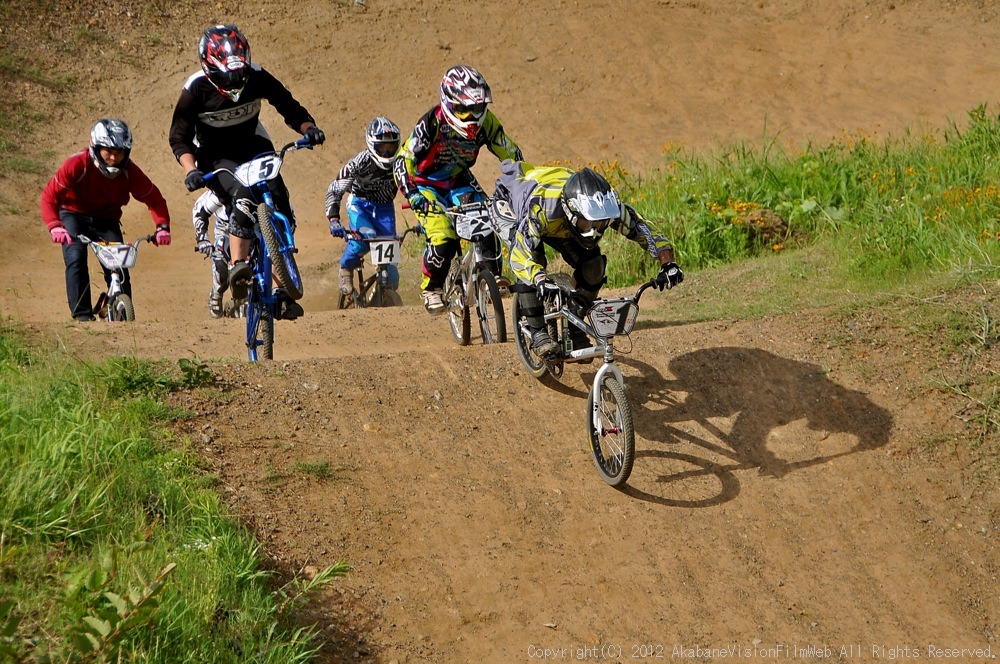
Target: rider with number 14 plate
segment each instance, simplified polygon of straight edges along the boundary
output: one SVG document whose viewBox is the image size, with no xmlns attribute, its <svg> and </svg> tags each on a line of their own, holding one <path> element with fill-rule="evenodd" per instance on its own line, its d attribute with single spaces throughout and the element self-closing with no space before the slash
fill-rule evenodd
<svg viewBox="0 0 1000 664">
<path fill-rule="evenodd" d="M 647 222 L 630 206 L 621 202 L 619 195 L 602 175 L 587 167 L 577 172 L 561 167 L 536 167 L 523 162 L 504 161 L 501 165 L 501 174 L 489 206 L 491 217 L 498 229 L 501 240 L 510 246 L 510 262 L 513 273 L 519 282 L 536 286 L 534 292 L 522 293 L 525 316 L 532 331 L 531 349 L 541 357 L 548 357 L 558 352 L 559 346 L 549 335 L 544 325 L 542 300 L 553 296 L 559 289 L 546 273 L 545 244 L 557 251 L 572 268 L 577 292 L 593 302 L 604 283 L 607 259 L 600 250 L 599 242 L 606 230 L 611 228 L 640 245 L 662 265 L 656 281 L 661 288 L 672 288 L 683 280 L 683 273 L 674 261 L 674 251 L 665 238 L 653 234 Z M 590 346 L 590 340 L 573 325 L 570 329 L 573 348 Z"/>
<path fill-rule="evenodd" d="M 397 191 L 392 170 L 400 145 L 400 129 L 386 117 L 375 117 L 366 128 L 367 149 L 357 154 L 344 165 L 329 186 L 326 195 L 326 210 L 331 236 L 338 238 L 345 237 L 345 229 L 341 222 L 340 208 L 343 197 L 347 194 L 348 228 L 366 237 L 394 236 L 396 231 L 394 200 Z M 350 240 L 340 262 L 339 289 L 342 294 L 351 294 L 353 287 L 353 271 L 361 266 L 362 258 L 369 249 L 364 242 Z M 389 287 L 394 290 L 398 289 L 399 278 L 396 266 L 389 264 Z"/>
</svg>

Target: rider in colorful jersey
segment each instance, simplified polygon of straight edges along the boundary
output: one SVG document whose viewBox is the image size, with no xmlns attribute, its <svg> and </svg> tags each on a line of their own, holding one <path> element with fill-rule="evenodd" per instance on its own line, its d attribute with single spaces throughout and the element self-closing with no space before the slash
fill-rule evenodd
<svg viewBox="0 0 1000 664">
<path fill-rule="evenodd" d="M 130 157 L 133 141 L 132 133 L 124 121 L 115 119 L 101 119 L 92 127 L 90 146 L 68 158 L 44 188 L 40 201 L 42 218 L 49 231 L 53 242 L 61 245 L 66 269 L 65 277 L 68 302 L 73 318 L 79 321 L 94 321 L 86 245 L 74 240 L 82 234 L 96 241 L 123 242 L 121 226 L 122 208 L 133 197 L 146 205 L 156 226 L 154 240 L 157 245 L 170 245 L 170 219 L 166 202 L 160 191 Z M 132 296 L 129 270 L 123 270 L 122 290 L 126 295 Z M 111 284 L 111 272 L 104 268 L 105 283 Z"/>
<path fill-rule="evenodd" d="M 251 62 L 249 42 L 235 25 L 219 25 L 206 29 L 199 43 L 200 71 L 193 74 L 186 81 L 175 107 L 169 134 L 169 142 L 174 155 L 185 172 L 185 184 L 190 192 L 205 186 L 204 173 L 223 167 L 231 170 L 262 153 L 274 150 L 274 145 L 259 119 L 262 100 L 266 100 L 278 111 L 289 127 L 307 137 L 313 145 L 323 144 L 325 137 L 308 112 L 275 77 L 258 64 Z M 231 260 L 229 272 L 229 284 L 235 299 L 245 298 L 252 271 L 246 262 L 254 233 L 254 206 L 248 190 L 228 173 L 221 173 L 212 188 L 231 211 L 230 222 Z M 294 222 L 286 188 L 280 177 L 269 182 L 276 206 Z M 303 313 L 300 305 L 289 298 L 282 288 L 276 292 L 282 304 L 280 318 L 295 319 Z"/>
<path fill-rule="evenodd" d="M 201 194 L 196 201 L 192 210 L 192 220 L 195 233 L 196 251 L 203 254 L 212 261 L 212 288 L 210 292 L 208 305 L 211 318 L 219 318 L 224 315 L 223 296 L 228 287 L 229 233 L 229 220 L 227 210 L 214 192 L 209 190 Z M 214 216 L 213 241 L 208 240 L 208 228 Z"/>
<path fill-rule="evenodd" d="M 397 190 L 392 171 L 392 165 L 399 151 L 400 129 L 386 117 L 375 117 L 366 128 L 366 150 L 360 152 L 346 163 L 329 186 L 326 195 L 326 211 L 332 237 L 345 237 L 345 230 L 341 222 L 340 209 L 342 199 L 347 192 L 348 227 L 366 237 L 395 235 L 395 209 L 393 203 Z M 363 256 L 370 250 L 364 242 L 350 240 L 340 262 L 339 289 L 342 294 L 350 294 L 353 288 L 353 271 L 360 267 Z M 396 266 L 390 264 L 388 268 L 390 288 L 398 289 L 399 277 Z"/>
<path fill-rule="evenodd" d="M 536 286 L 536 292 L 522 293 L 525 315 L 532 330 L 532 349 L 544 358 L 558 351 L 558 345 L 550 337 L 544 324 L 541 299 L 553 296 L 559 289 L 546 273 L 545 244 L 557 251 L 572 268 L 576 290 L 592 302 L 605 282 L 606 257 L 600 251 L 599 242 L 607 228 L 613 228 L 628 239 L 640 245 L 662 265 L 657 280 L 661 287 L 671 288 L 683 281 L 683 273 L 674 261 L 674 251 L 666 239 L 652 233 L 647 222 L 630 206 L 621 202 L 618 194 L 603 176 L 588 167 L 576 172 L 562 167 L 536 167 L 523 162 L 504 161 L 494 194 L 490 202 L 490 213 L 502 241 L 509 246 L 511 270 L 519 282 Z M 589 346 L 587 336 L 572 326 L 574 348 Z"/>
<path fill-rule="evenodd" d="M 422 293 L 426 310 L 434 315 L 444 312 L 443 287 L 451 261 L 461 247 L 452 223 L 443 212 L 444 208 L 485 199 L 485 195 L 470 170 L 483 146 L 500 159 L 522 160 L 520 148 L 506 134 L 498 119 L 486 106 L 492 101 L 490 88 L 480 73 L 472 67 L 460 65 L 447 70 L 439 89 L 440 102 L 421 117 L 404 145 L 394 168 L 397 183 L 423 228 L 427 241 L 423 257 Z"/>
</svg>

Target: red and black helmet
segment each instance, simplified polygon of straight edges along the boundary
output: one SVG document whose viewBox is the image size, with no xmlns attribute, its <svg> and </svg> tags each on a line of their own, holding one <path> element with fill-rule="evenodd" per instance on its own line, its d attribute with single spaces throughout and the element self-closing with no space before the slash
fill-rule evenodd
<svg viewBox="0 0 1000 664">
<path fill-rule="evenodd" d="M 206 29 L 199 43 L 199 55 L 201 66 L 210 82 L 222 93 L 234 101 L 238 100 L 249 76 L 251 66 L 250 47 L 246 38 L 234 24 L 218 25 Z"/>
</svg>

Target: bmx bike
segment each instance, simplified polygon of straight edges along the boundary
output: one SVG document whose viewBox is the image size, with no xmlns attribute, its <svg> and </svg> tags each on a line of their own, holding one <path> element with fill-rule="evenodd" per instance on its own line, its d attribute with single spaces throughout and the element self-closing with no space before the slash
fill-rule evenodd
<svg viewBox="0 0 1000 664">
<path fill-rule="evenodd" d="M 444 286 L 444 298 L 454 339 L 462 346 L 469 345 L 471 338 L 471 310 L 475 308 L 484 344 L 503 343 L 508 339 L 502 297 L 503 291 L 489 265 L 500 265 L 499 245 L 492 227 L 485 202 L 473 202 L 449 208 L 443 211 L 451 220 L 460 239 L 468 242 L 468 247 L 453 258 Z"/>
<path fill-rule="evenodd" d="M 591 302 L 572 289 L 567 275 L 552 275 L 560 289 L 555 297 L 544 302 L 544 319 L 550 335 L 561 347 L 554 355 L 544 358 L 531 351 L 531 329 L 523 313 L 522 293 L 535 290 L 526 284 L 514 285 L 513 314 L 515 343 L 520 360 L 532 376 L 540 379 L 550 376 L 555 379 L 561 378 L 565 363 L 590 363 L 597 357 L 603 357 L 603 365 L 598 369 L 588 396 L 587 427 L 593 461 L 601 478 L 611 486 L 620 487 L 626 483 L 632 471 L 635 453 L 634 428 L 631 409 L 625 392 L 623 375 L 615 362 L 614 338 L 618 336 L 628 336 L 632 330 L 638 315 L 638 301 L 648 288 L 662 286 L 656 278 L 643 283 L 632 297 L 600 299 Z M 573 348 L 571 327 L 581 331 L 594 341 L 594 345 L 582 348 Z"/>
<path fill-rule="evenodd" d="M 367 279 L 364 275 L 363 262 L 353 271 L 352 282 L 352 292 L 347 294 L 341 293 L 338 299 L 338 309 L 401 306 L 403 301 L 397 291 L 390 286 L 389 266 L 400 263 L 401 248 L 406 236 L 412 232 L 420 233 L 419 226 L 407 228 L 401 236 L 378 236 L 366 237 L 355 231 L 345 230 L 345 240 L 352 240 L 365 243 L 369 248 L 367 255 L 375 271 Z"/>
<path fill-rule="evenodd" d="M 295 247 L 291 220 L 275 206 L 268 182 L 277 177 L 287 152 L 312 148 L 313 144 L 307 137 L 284 145 L 280 150 L 265 152 L 232 170 L 220 168 L 205 174 L 206 186 L 218 178 L 219 173 L 227 172 L 249 190 L 256 205 L 254 235 L 248 261 L 253 271 L 246 300 L 246 344 L 250 361 L 255 362 L 261 359 L 273 359 L 274 321 L 279 311 L 280 303 L 272 284 L 274 278 L 294 301 L 303 296 L 303 284 L 295 258 Z"/>
<path fill-rule="evenodd" d="M 90 246 L 102 266 L 110 272 L 111 280 L 107 290 L 99 295 L 94 310 L 98 317 L 113 322 L 135 320 L 134 304 L 130 296 L 123 291 L 124 270 L 133 268 L 137 259 L 139 244 L 144 241 L 156 245 L 154 234 L 142 236 L 131 243 L 118 242 L 95 241 L 84 235 L 77 235 L 79 241 Z"/>
</svg>

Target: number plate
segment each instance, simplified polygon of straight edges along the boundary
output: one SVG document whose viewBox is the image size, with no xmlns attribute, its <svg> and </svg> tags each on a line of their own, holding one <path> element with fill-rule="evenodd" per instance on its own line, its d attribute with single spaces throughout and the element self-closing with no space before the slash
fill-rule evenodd
<svg viewBox="0 0 1000 664">
<path fill-rule="evenodd" d="M 370 260 L 373 265 L 396 264 L 400 263 L 400 245 L 399 241 L 393 240 L 387 240 L 383 241 L 370 242 Z"/>
<path fill-rule="evenodd" d="M 456 214 L 455 219 L 456 232 L 460 238 L 472 241 L 480 240 L 489 236 L 494 232 L 490 224 L 488 212 L 484 208 Z"/>
<path fill-rule="evenodd" d="M 250 187 L 260 182 L 272 179 L 277 176 L 281 166 L 282 161 L 277 154 L 270 154 L 240 165 L 235 172 L 235 177 L 245 186 Z"/>
<path fill-rule="evenodd" d="M 588 320 L 598 336 L 604 338 L 620 335 L 626 335 L 630 333 L 635 323 L 638 312 L 638 306 L 630 299 L 610 299 L 596 302 L 587 315 Z"/>
</svg>

